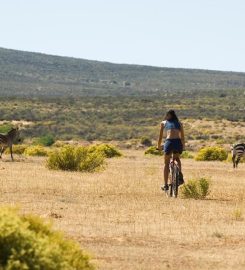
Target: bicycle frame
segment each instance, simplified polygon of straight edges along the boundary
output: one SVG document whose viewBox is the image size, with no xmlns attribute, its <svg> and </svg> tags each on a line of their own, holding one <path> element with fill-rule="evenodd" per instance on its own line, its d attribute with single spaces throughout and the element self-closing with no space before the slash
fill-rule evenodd
<svg viewBox="0 0 245 270">
<path fill-rule="evenodd" d="M 170 197 L 174 197 L 177 198 L 178 194 L 179 179 L 179 175 L 180 171 L 176 160 L 172 157 L 169 166 L 169 187 L 170 185 L 169 195 Z"/>
</svg>

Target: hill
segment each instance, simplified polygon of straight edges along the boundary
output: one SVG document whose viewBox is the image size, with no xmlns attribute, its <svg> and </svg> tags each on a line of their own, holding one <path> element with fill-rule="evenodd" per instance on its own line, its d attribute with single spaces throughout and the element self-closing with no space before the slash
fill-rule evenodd
<svg viewBox="0 0 245 270">
<path fill-rule="evenodd" d="M 3 49 L 0 49 L 0 121 L 23 121 L 29 123 L 23 132 L 25 137 L 35 137 L 50 133 L 58 139 L 113 140 L 125 140 L 138 139 L 143 136 L 156 138 L 158 131 L 158 126 L 166 110 L 174 108 L 182 119 L 195 119 L 203 119 L 220 122 L 224 119 L 231 121 L 245 121 L 245 73 L 225 72 L 202 70 L 198 70 L 163 68 L 144 66 L 115 64 L 34 53 Z M 243 140 L 245 135 L 239 131 L 222 136 L 222 129 L 211 131 L 206 127 L 205 135 L 197 125 L 194 130 L 190 127 L 187 135 L 189 139 L 208 139 L 212 136 L 226 141 Z M 237 123 L 238 127 L 243 127 L 243 123 Z M 0 131 L 6 130 L 6 125 Z"/>
<path fill-rule="evenodd" d="M 117 64 L 56 56 L 0 48 L 0 92 L 1 96 L 13 96 L 34 97 L 43 96 L 47 97 L 68 96 L 73 96 L 124 95 L 151 95 L 173 91 L 197 91 L 212 90 L 237 89 L 245 88 L 245 73 L 184 69 L 164 68 L 134 65 Z"/>
</svg>

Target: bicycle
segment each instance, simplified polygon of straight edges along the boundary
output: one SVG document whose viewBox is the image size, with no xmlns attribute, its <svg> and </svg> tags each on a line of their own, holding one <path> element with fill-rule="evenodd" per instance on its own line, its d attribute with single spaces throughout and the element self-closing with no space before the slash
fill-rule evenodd
<svg viewBox="0 0 245 270">
<path fill-rule="evenodd" d="M 177 162 L 172 156 L 169 166 L 169 190 L 165 192 L 168 197 L 173 197 L 177 198 L 178 194 L 179 180 L 180 170 L 178 166 Z"/>
</svg>

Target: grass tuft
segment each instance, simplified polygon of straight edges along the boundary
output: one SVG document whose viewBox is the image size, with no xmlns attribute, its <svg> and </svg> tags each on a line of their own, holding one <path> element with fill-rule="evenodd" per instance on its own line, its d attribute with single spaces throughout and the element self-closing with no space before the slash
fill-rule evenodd
<svg viewBox="0 0 245 270">
<path fill-rule="evenodd" d="M 241 209 L 240 208 L 236 208 L 232 213 L 232 216 L 234 220 L 238 221 L 242 221 L 243 219 L 243 213 Z"/>
</svg>

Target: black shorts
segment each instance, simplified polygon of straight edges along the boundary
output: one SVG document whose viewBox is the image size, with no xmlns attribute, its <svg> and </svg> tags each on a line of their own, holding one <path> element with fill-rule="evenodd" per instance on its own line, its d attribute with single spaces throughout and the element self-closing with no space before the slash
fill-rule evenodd
<svg viewBox="0 0 245 270">
<path fill-rule="evenodd" d="M 177 154 L 182 154 L 183 150 L 183 146 L 181 140 L 181 139 L 167 139 L 164 144 L 164 153 L 168 155 L 172 153 Z"/>
</svg>

